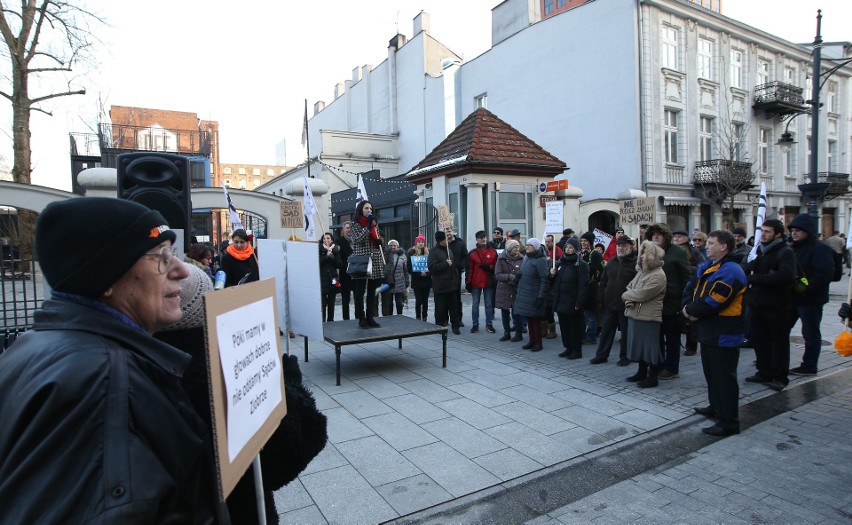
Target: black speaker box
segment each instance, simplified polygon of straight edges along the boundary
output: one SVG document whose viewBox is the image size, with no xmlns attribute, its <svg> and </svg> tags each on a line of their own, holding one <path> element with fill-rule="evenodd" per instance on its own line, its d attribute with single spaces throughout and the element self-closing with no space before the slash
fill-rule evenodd
<svg viewBox="0 0 852 525">
<path fill-rule="evenodd" d="M 118 198 L 137 202 L 161 213 L 172 229 L 184 229 L 184 251 L 189 247 L 192 208 L 190 194 L 190 158 L 174 154 L 151 152 L 120 153 L 117 157 L 117 194 Z"/>
</svg>

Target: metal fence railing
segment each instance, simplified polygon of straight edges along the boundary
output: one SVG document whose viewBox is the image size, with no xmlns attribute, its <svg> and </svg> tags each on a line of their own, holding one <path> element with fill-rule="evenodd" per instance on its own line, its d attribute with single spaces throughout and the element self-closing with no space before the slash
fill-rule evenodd
<svg viewBox="0 0 852 525">
<path fill-rule="evenodd" d="M 43 299 L 43 280 L 37 262 L 31 258 L 24 258 L 19 247 L 11 244 L 4 244 L 0 256 L 0 292 L 3 298 L 3 305 L 0 314 L 0 353 L 22 333 L 32 326 L 34 312 L 41 306 Z"/>
</svg>

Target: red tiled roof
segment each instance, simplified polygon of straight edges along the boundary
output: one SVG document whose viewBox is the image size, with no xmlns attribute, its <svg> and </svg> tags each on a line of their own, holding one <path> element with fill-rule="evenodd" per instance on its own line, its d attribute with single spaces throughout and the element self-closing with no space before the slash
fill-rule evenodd
<svg viewBox="0 0 852 525">
<path fill-rule="evenodd" d="M 565 163 L 486 109 L 478 108 L 466 118 L 429 154 L 408 172 L 408 178 L 420 178 L 429 174 L 429 178 L 441 172 L 451 171 L 458 172 L 462 167 L 470 171 L 476 167 L 486 166 L 490 168 L 519 170 L 529 175 L 531 170 L 553 175 L 563 172 L 567 167 Z"/>
</svg>

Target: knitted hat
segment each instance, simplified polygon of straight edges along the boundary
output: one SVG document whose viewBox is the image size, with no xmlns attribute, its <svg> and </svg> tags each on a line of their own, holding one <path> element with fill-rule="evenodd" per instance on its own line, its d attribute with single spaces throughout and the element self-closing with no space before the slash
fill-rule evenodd
<svg viewBox="0 0 852 525">
<path fill-rule="evenodd" d="M 498 226 L 493 229 L 493 232 L 498 232 L 498 230 L 501 235 L 505 232 L 504 231 L 501 227 Z"/>
<path fill-rule="evenodd" d="M 736 235 L 737 234 L 742 235 L 744 238 L 747 234 L 746 230 L 742 227 L 735 227 L 732 232 L 732 233 Z"/>
<path fill-rule="evenodd" d="M 200 268 L 193 264 L 185 264 L 189 272 L 189 276 L 181 281 L 181 286 L 180 299 L 182 316 L 180 321 L 166 327 L 163 331 L 170 331 L 196 327 L 203 325 L 205 313 L 203 297 L 207 293 L 214 290 L 214 286 L 209 276 Z"/>
<path fill-rule="evenodd" d="M 87 197 L 52 203 L 39 215 L 36 225 L 36 250 L 43 275 L 51 287 L 58 291 L 97 298 L 114 284 L 146 253 L 165 241 L 175 242 L 176 236 L 160 213 L 133 201 L 110 198 Z"/>
<path fill-rule="evenodd" d="M 446 240 L 446 236 L 445 232 L 441 231 L 436 231 L 435 235 L 435 239 L 437 243 L 438 242 Z"/>
<path fill-rule="evenodd" d="M 512 250 L 512 249 L 516 247 L 520 247 L 520 243 L 518 241 L 512 240 L 511 239 L 506 242 L 505 246 L 505 250 L 508 252 Z"/>
<path fill-rule="evenodd" d="M 569 244 L 574 248 L 575 253 L 579 253 L 581 248 L 581 244 L 579 240 L 577 238 L 573 237 L 568 239 L 567 238 L 566 245 Z"/>
<path fill-rule="evenodd" d="M 533 246 L 535 250 L 539 250 L 541 245 L 541 243 L 538 239 L 534 238 L 529 238 L 526 242 L 527 245 L 529 245 Z"/>
<path fill-rule="evenodd" d="M 595 237 L 594 233 L 590 232 L 586 232 L 581 235 L 581 238 L 587 240 L 591 246 L 595 243 Z"/>
<path fill-rule="evenodd" d="M 393 244 L 397 244 L 395 245 L 399 246 L 399 242 L 397 240 L 393 239 L 392 239 L 387 243 L 388 245 Z"/>
</svg>

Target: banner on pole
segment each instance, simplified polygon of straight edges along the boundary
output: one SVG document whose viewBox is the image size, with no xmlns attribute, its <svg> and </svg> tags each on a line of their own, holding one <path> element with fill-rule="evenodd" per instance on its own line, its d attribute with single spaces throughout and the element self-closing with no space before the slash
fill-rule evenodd
<svg viewBox="0 0 852 525">
<path fill-rule="evenodd" d="M 603 244 L 604 248 L 604 253 L 612 241 L 613 236 L 596 228 L 593 232 L 595 236 L 595 244 Z"/>
<path fill-rule="evenodd" d="M 298 201 L 287 201 L 281 202 L 280 206 L 281 228 L 303 228 L 303 218 L 302 203 Z"/>
<path fill-rule="evenodd" d="M 656 199 L 652 197 L 624 200 L 619 201 L 620 205 L 620 218 L 622 224 L 641 224 L 646 223 L 648 224 L 656 222 Z"/>
<path fill-rule="evenodd" d="M 546 219 L 545 226 L 545 234 L 560 234 L 563 230 L 563 205 L 562 201 L 558 201 L 554 202 L 545 202 L 545 215 Z"/>
<path fill-rule="evenodd" d="M 226 200 L 226 204 L 229 211 L 231 224 L 232 232 L 238 229 L 245 229 L 243 225 L 235 207 L 233 204 L 228 191 L 227 185 L 223 184 L 223 189 Z"/>
</svg>

